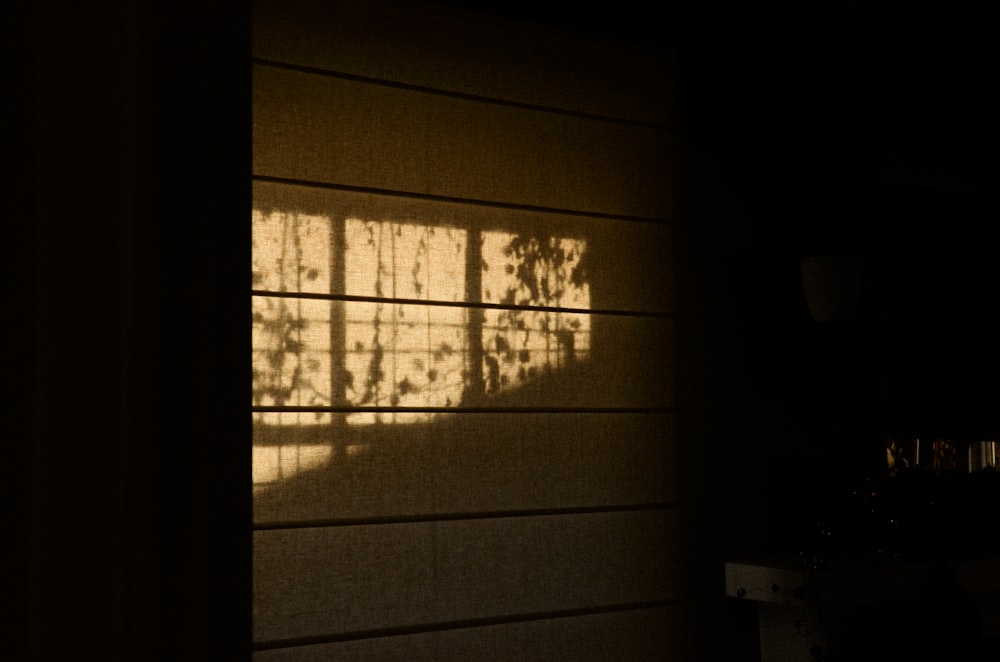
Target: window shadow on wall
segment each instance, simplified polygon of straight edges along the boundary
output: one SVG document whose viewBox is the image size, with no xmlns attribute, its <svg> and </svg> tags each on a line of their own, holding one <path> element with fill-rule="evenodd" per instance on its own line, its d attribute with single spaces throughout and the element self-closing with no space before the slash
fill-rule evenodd
<svg viewBox="0 0 1000 662">
<path fill-rule="evenodd" d="M 253 217 L 253 344 L 254 488 L 366 452 L 372 440 L 358 441 L 358 437 L 392 438 L 386 426 L 425 424 L 453 410 L 543 405 L 559 390 L 558 381 L 572 378 L 564 372 L 589 359 L 590 343 L 590 304 L 586 239 L 411 222 L 377 221 L 257 210 Z M 376 436 L 361 431 L 366 425 L 381 428 Z"/>
<path fill-rule="evenodd" d="M 258 524 L 395 517 L 418 513 L 456 513 L 671 501 L 673 461 L 659 461 L 673 453 L 673 318 L 668 312 L 670 278 L 649 282 L 669 261 L 669 228 L 562 214 L 511 211 L 371 195 L 281 187 L 259 184 L 253 219 L 252 365 L 253 469 L 255 520 Z"/>
</svg>

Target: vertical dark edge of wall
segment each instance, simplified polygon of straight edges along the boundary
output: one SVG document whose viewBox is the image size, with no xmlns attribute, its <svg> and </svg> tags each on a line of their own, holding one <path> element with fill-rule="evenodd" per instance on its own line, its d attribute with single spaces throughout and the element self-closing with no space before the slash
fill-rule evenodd
<svg viewBox="0 0 1000 662">
<path fill-rule="evenodd" d="M 4 192 L 6 212 L 10 215 L 4 228 L 7 251 L 1 266 L 4 282 L 10 285 L 21 283 L 22 287 L 12 287 L 7 303 L 8 311 L 24 311 L 24 317 L 30 321 L 33 304 L 30 289 L 20 280 L 32 267 L 31 245 L 33 200 L 25 193 L 33 188 L 32 153 L 32 137 L 34 133 L 33 82 L 28 59 L 22 55 L 30 51 L 31 4 L 24 0 L 14 4 L 2 26 L 2 41 L 6 47 L 4 61 L 10 67 L 3 69 L 5 88 L 13 102 L 8 120 L 16 130 L 4 131 L 2 151 L 14 166 L 7 169 Z M 10 348 L 5 367 L 7 374 L 0 395 L 4 404 L 5 461 L 9 468 L 4 501 L 9 529 L 7 579 L 5 583 L 7 597 L 16 605 L 12 615 L 4 620 L 3 636 L 8 643 L 6 653 L 14 660 L 25 659 L 26 652 L 27 611 L 20 607 L 27 603 L 30 520 L 30 446 L 28 442 L 31 426 L 29 417 L 33 350 L 32 323 L 28 322 L 8 325 L 6 336 Z"/>
<path fill-rule="evenodd" d="M 155 41 L 152 66 L 157 86 L 148 113 L 158 113 L 148 136 L 156 145 L 144 167 L 155 181 L 156 191 L 149 201 L 157 233 L 148 249 L 155 258 L 156 289 L 164 297 L 157 307 L 154 374 L 163 376 L 153 389 L 157 421 L 168 417 L 175 425 L 157 436 L 156 480 L 163 485 L 164 543 L 174 536 L 175 552 L 162 560 L 165 591 L 175 579 L 182 585 L 164 605 L 168 619 L 181 633 L 177 648 L 159 653 L 166 659 L 243 660 L 249 657 L 251 633 L 251 468 L 249 404 L 250 389 L 249 286 L 250 222 L 250 3 L 235 0 L 186 1 L 150 4 L 160 13 L 149 18 Z M 173 499 L 169 488 L 176 479 L 160 472 L 164 463 L 174 475 L 191 482 L 178 490 L 187 501 Z M 177 395 L 186 391 L 191 395 L 186 407 L 178 407 Z"/>
<path fill-rule="evenodd" d="M 40 0 L 20 3 L 11 24 L 20 139 L 8 154 L 15 162 L 10 212 L 18 221 L 9 237 L 13 328 L 10 433 L 15 536 L 11 599 L 19 609 L 4 651 L 4 659 L 247 660 L 250 646 L 250 521 L 249 382 L 248 285 L 250 182 L 249 6 L 235 0 L 157 2 Z"/>
</svg>

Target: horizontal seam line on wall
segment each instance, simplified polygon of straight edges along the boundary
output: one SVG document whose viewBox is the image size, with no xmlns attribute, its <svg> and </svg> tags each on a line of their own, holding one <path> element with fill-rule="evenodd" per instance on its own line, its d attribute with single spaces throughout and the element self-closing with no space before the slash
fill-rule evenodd
<svg viewBox="0 0 1000 662">
<path fill-rule="evenodd" d="M 675 510 L 682 506 L 679 502 L 659 502 L 622 505 L 495 511 L 445 513 L 428 515 L 395 516 L 315 520 L 307 520 L 287 522 L 262 522 L 253 524 L 254 531 L 351 527 L 393 524 L 409 524 L 511 518 L 523 518 L 543 516 L 567 516 L 596 514 Z"/>
<path fill-rule="evenodd" d="M 683 600 L 679 598 L 657 600 L 535 613 L 481 618 L 408 626 L 335 634 L 254 642 L 253 650 L 258 651 L 369 639 L 409 635 L 540 621 L 633 611 L 674 606 L 682 604 Z"/>
<path fill-rule="evenodd" d="M 496 407 L 436 407 L 348 406 L 251 406 L 253 413 L 413 413 L 454 414 L 671 414 L 676 413 L 674 407 L 560 407 L 554 406 Z"/>
<path fill-rule="evenodd" d="M 372 187 L 357 186 L 256 174 L 252 174 L 251 179 L 258 182 L 282 184 L 349 192 L 414 199 L 437 202 L 453 203 L 520 211 L 567 215 L 597 219 L 660 224 L 673 224 L 672 219 L 630 215 L 622 215 L 600 212 L 495 201 L 402 191 Z"/>
<path fill-rule="evenodd" d="M 429 300 L 405 298 L 350 295 L 306 292 L 295 292 L 252 289 L 250 295 L 264 297 L 334 301 L 399 305 L 412 305 L 441 307 L 559 313 L 668 319 L 673 319 L 677 317 L 676 313 L 606 309 L 592 309 L 550 306 L 536 306 L 479 302 Z"/>
<path fill-rule="evenodd" d="M 356 82 L 462 100 L 570 117 L 624 125 L 671 131 L 671 127 L 668 123 L 632 119 L 614 116 L 503 99 L 474 94 L 448 90 L 421 85 L 325 69 L 304 65 L 299 65 L 256 57 L 251 57 L 252 64 L 301 73 Z"/>
</svg>

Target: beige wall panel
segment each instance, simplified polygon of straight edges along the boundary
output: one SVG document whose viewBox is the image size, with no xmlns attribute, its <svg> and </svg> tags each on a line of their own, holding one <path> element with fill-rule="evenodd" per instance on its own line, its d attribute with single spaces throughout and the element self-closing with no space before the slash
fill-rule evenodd
<svg viewBox="0 0 1000 662">
<path fill-rule="evenodd" d="M 258 467 L 258 471 L 272 480 L 258 484 L 254 502 L 254 520 L 258 523 L 335 520 L 625 505 L 677 501 L 674 416 L 653 414 L 526 414 L 522 415 L 462 414 L 440 417 L 432 423 L 370 426 L 256 426 L 254 443 L 262 463 L 282 452 L 289 466 L 282 477 Z M 331 449 L 317 466 L 292 465 L 296 452 L 320 446 Z"/>
<path fill-rule="evenodd" d="M 553 404 L 562 404 L 568 407 L 674 407 L 675 398 L 674 341 L 674 321 L 670 319 L 642 318 L 594 315 L 591 336 L 593 361 L 580 367 L 575 388 L 570 388 L 571 380 L 561 380 L 559 386 L 567 390 Z M 518 392 L 530 397 L 529 388 Z"/>
<path fill-rule="evenodd" d="M 631 45 L 576 35 L 438 7 L 426 3 L 353 0 L 324 3 L 280 0 L 254 2 L 253 56 L 296 65 L 515 102 L 658 123 L 669 121 L 668 91 L 672 74 L 666 55 L 643 52 Z"/>
<path fill-rule="evenodd" d="M 671 510 L 505 518 L 419 523 L 256 531 L 254 535 L 254 640 L 264 641 L 365 631 L 369 630 L 668 599 L 680 598 L 681 576 L 678 512 Z"/>
<path fill-rule="evenodd" d="M 668 172 L 669 139 L 666 130 L 573 117 L 460 99 L 263 66 L 254 66 L 254 137 L 253 172 L 257 175 L 458 198 L 650 218 L 669 218 L 672 192 Z"/>
<path fill-rule="evenodd" d="M 370 222 L 394 222 L 435 227 L 467 228 L 485 233 L 500 233 L 585 241 L 589 260 L 588 273 L 592 308 L 628 311 L 668 313 L 672 311 L 673 285 L 671 266 L 673 247 L 673 227 L 666 223 L 642 222 L 500 208 L 487 206 L 345 191 L 258 181 L 254 183 L 254 209 L 265 215 L 285 214 L 311 218 L 316 225 L 340 227 L 346 218 Z M 332 292 L 330 277 L 326 275 L 299 288 L 290 280 L 283 290 L 345 294 L 343 284 Z M 327 260 L 328 235 L 320 233 L 303 239 L 317 244 L 312 261 L 321 263 Z M 483 256 L 494 270 L 499 268 L 492 256 Z M 278 290 L 282 288 L 272 284 L 265 289 Z"/>
<path fill-rule="evenodd" d="M 684 614 L 681 606 L 662 607 L 462 629 L 261 651 L 254 654 L 254 662 L 325 662 L 332 659 L 341 662 L 466 662 L 470 661 L 565 662 L 623 662 L 688 659 L 685 653 Z"/>
</svg>

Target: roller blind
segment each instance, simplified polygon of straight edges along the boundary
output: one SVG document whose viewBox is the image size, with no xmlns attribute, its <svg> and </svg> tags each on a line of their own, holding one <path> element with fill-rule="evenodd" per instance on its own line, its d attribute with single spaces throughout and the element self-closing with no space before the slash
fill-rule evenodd
<svg viewBox="0 0 1000 662">
<path fill-rule="evenodd" d="M 329 7 L 285 2 L 257 4 L 254 35 L 253 310 L 254 655 L 257 660 L 683 659 L 684 604 L 675 454 L 669 75 L 664 60 L 615 44 L 420 3 L 333 3 Z"/>
</svg>

